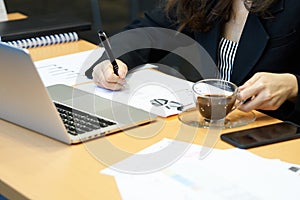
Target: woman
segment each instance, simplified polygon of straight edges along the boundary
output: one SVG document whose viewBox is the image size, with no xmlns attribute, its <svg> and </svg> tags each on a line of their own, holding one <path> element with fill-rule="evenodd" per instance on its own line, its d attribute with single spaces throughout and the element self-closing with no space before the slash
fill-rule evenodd
<svg viewBox="0 0 300 200">
<path fill-rule="evenodd" d="M 300 20 L 298 16 L 300 5 L 300 0 L 167 0 L 163 9 L 159 9 L 145 15 L 143 19 L 136 20 L 124 29 L 129 29 L 148 26 L 170 28 L 181 32 L 191 37 L 204 47 L 218 67 L 222 78 L 229 80 L 240 86 L 240 100 L 248 100 L 239 108 L 244 111 L 261 110 L 275 117 L 300 123 L 300 100 L 299 95 L 300 73 L 300 59 L 298 59 L 300 52 Z M 111 89 L 121 89 L 129 66 L 135 66 L 128 60 L 121 58 L 117 61 L 119 65 L 119 76 L 114 75 L 112 68 L 108 61 L 104 61 L 86 72 L 87 76 L 92 77 L 95 83 L 99 86 Z M 155 52 L 150 51 L 141 53 L 137 52 L 137 60 L 147 61 Z"/>
</svg>

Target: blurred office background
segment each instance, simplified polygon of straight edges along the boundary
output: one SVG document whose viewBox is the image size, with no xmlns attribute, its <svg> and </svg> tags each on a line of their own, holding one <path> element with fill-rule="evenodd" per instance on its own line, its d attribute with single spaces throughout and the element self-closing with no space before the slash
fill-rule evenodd
<svg viewBox="0 0 300 200">
<path fill-rule="evenodd" d="M 58 14 L 63 14 L 72 15 L 92 22 L 93 30 L 88 33 L 82 35 L 86 39 L 94 43 L 98 42 L 96 32 L 100 26 L 110 35 L 116 32 L 135 18 L 142 15 L 144 11 L 152 9 L 158 4 L 160 0 L 38 0 L 40 1 L 32 0 L 5 0 L 6 7 L 8 13 L 13 12 L 20 12 L 28 16 L 37 16 L 57 13 Z"/>
</svg>

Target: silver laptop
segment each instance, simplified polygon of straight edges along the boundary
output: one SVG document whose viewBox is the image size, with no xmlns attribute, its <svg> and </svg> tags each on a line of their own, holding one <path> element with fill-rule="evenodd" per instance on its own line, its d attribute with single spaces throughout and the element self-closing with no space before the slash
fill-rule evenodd
<svg viewBox="0 0 300 200">
<path fill-rule="evenodd" d="M 156 116 L 142 110 L 97 96 L 93 94 L 65 85 L 56 85 L 45 88 L 33 62 L 29 54 L 20 49 L 1 43 L 0 44 L 0 118 L 30 129 L 54 139 L 69 144 L 77 143 L 110 134 L 155 120 Z"/>
</svg>

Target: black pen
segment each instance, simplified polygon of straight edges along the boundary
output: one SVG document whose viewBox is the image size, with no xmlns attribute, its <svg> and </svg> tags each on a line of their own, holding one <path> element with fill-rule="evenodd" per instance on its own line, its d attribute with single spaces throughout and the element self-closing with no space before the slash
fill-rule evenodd
<svg viewBox="0 0 300 200">
<path fill-rule="evenodd" d="M 105 33 L 106 32 L 100 31 L 98 31 L 99 38 L 102 45 L 105 49 L 106 54 L 108 57 L 113 67 L 114 75 L 115 73 L 118 77 L 119 76 L 118 71 L 119 68 L 117 63 L 114 57 L 112 52 L 110 43 L 109 42 L 108 38 Z"/>
</svg>

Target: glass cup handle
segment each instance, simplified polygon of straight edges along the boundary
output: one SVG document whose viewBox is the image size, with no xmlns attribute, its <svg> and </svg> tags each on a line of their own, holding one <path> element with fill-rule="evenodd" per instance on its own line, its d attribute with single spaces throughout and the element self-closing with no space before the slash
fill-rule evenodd
<svg viewBox="0 0 300 200">
<path fill-rule="evenodd" d="M 240 107 L 243 103 L 243 101 L 237 100 L 236 101 L 236 102 L 232 109 L 232 111 Z"/>
<path fill-rule="evenodd" d="M 233 107 L 232 106 L 232 110 L 229 112 L 231 112 L 239 108 L 244 102 L 245 101 L 240 100 L 237 98 L 236 101 Z M 237 94 L 237 97 L 239 96 L 239 91 Z"/>
</svg>

